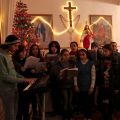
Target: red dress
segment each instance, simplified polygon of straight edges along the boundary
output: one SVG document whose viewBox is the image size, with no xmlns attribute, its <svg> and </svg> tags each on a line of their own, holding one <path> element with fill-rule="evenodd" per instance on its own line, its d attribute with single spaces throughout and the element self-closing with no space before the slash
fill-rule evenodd
<svg viewBox="0 0 120 120">
<path fill-rule="evenodd" d="M 86 35 L 84 39 L 83 40 L 83 47 L 87 49 L 89 48 L 90 44 L 90 35 Z"/>
<path fill-rule="evenodd" d="M 91 41 L 93 37 L 93 35 L 90 31 L 90 33 L 86 34 L 84 38 L 83 39 L 83 47 L 87 49 L 89 48 L 92 41 Z"/>
</svg>

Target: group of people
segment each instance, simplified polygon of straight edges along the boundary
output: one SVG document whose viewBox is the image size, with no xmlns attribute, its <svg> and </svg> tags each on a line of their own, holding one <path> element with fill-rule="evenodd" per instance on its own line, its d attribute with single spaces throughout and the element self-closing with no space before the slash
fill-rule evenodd
<svg viewBox="0 0 120 120">
<path fill-rule="evenodd" d="M 81 112 L 84 116 L 85 120 L 92 120 L 92 112 L 93 108 L 100 111 L 104 120 L 112 120 L 112 114 L 115 112 L 120 110 L 120 102 L 119 104 L 120 96 L 120 73 L 119 75 L 120 67 L 120 54 L 117 49 L 117 42 L 112 42 L 109 44 L 105 44 L 101 49 L 94 41 L 91 45 L 91 50 L 83 48 L 79 49 L 77 42 L 70 42 L 70 50 L 66 49 L 61 49 L 60 44 L 56 41 L 51 41 L 48 46 L 48 53 L 43 56 L 40 49 L 38 45 L 34 44 L 29 48 L 27 52 L 25 46 L 21 45 L 17 37 L 13 35 L 9 35 L 6 39 L 4 44 L 1 45 L 0 54 L 0 66 L 1 64 L 0 71 L 0 97 L 2 100 L 5 120 L 30 120 L 29 105 L 32 104 L 32 119 L 35 120 L 38 112 L 37 109 L 37 95 L 41 101 L 42 92 L 40 88 L 33 90 L 23 91 L 26 86 L 30 83 L 36 82 L 36 79 L 41 77 L 45 74 L 49 75 L 48 86 L 47 90 L 50 94 L 52 102 L 53 115 L 61 115 L 63 120 L 72 120 L 74 112 Z M 76 68 L 76 74 L 68 74 L 62 75 L 62 70 L 68 68 Z M 54 59 L 48 60 L 47 57 L 49 56 L 57 56 L 59 59 Z M 47 63 L 42 67 L 38 69 L 38 63 L 43 63 Z M 17 92 L 18 94 L 18 99 L 17 96 Z"/>
</svg>

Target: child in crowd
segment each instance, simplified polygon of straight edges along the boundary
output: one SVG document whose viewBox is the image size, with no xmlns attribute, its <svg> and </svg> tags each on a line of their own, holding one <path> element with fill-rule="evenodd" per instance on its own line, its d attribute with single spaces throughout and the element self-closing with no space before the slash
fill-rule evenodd
<svg viewBox="0 0 120 120">
<path fill-rule="evenodd" d="M 70 49 L 70 55 L 75 55 L 78 59 L 78 46 L 77 42 L 74 41 L 70 43 L 70 47 L 71 51 Z"/>
<path fill-rule="evenodd" d="M 62 112 L 63 120 L 70 120 L 72 116 L 72 94 L 73 96 L 72 90 L 74 83 L 74 75 L 67 73 L 70 71 L 67 71 L 67 69 L 72 68 L 76 67 L 75 66 L 75 62 L 74 65 L 72 61 L 71 63 L 71 59 L 69 62 L 69 56 L 70 58 L 69 51 L 66 49 L 62 49 L 61 52 L 61 58 L 59 62 L 57 62 L 57 64 L 53 67 L 51 72 L 52 76 L 54 76 L 58 81 L 60 85 L 59 88 L 60 86 L 60 94 L 58 95 L 61 95 L 60 100 L 61 100 L 60 103 L 57 104 L 61 104 L 62 108 Z M 77 74 L 76 75 L 77 77 Z"/>
<path fill-rule="evenodd" d="M 115 74 L 117 81 L 118 86 L 117 89 L 119 89 L 115 92 L 114 93 L 115 96 L 114 96 L 116 100 L 114 106 L 116 112 L 119 112 L 120 110 L 120 101 L 119 103 L 120 99 L 120 79 L 119 81 L 120 77 L 120 72 L 119 74 L 120 70 L 120 52 L 118 51 L 117 44 L 116 42 L 111 42 L 110 45 L 111 45 L 113 60 L 112 59 L 113 63 L 113 66 L 115 66 L 115 72 L 116 70 Z"/>
<path fill-rule="evenodd" d="M 80 49 L 79 52 L 79 59 L 77 63 L 78 71 L 78 73 L 77 84 L 75 88 L 76 92 L 78 92 L 79 99 L 78 103 L 79 109 L 80 110 L 82 111 L 84 115 L 87 120 L 91 120 L 92 116 L 92 105 L 93 95 L 95 84 L 96 76 L 96 72 L 94 63 L 89 59 L 89 54 L 87 50 L 85 49 Z"/>
<path fill-rule="evenodd" d="M 48 52 L 45 56 L 45 58 L 47 62 L 47 64 L 48 72 L 50 76 L 49 80 L 50 84 L 50 93 L 52 101 L 52 105 L 53 109 L 52 115 L 62 114 L 61 113 L 61 103 L 60 105 L 61 101 L 60 90 L 60 85 L 58 80 L 52 73 L 52 67 L 59 61 L 60 53 L 60 44 L 56 41 L 51 41 L 48 46 L 49 51 Z"/>
<path fill-rule="evenodd" d="M 117 66 L 118 68 L 117 64 L 114 64 L 114 58 L 113 53 L 111 47 L 111 45 L 109 44 L 107 44 L 103 46 L 103 56 L 100 61 L 99 67 L 98 71 L 99 69 L 99 77 L 97 87 L 98 85 L 99 91 L 98 89 L 99 94 L 98 99 L 98 104 L 101 111 L 103 115 L 104 120 L 110 120 L 112 119 L 112 115 L 113 111 L 115 108 L 115 104 L 117 104 L 117 102 L 115 102 L 117 93 L 118 93 L 120 87 L 119 86 L 119 79 L 118 75 L 115 73 L 119 73 L 119 69 L 118 71 Z"/>
<path fill-rule="evenodd" d="M 73 88 L 75 88 L 77 77 L 78 69 L 75 71 L 71 71 L 71 70 L 64 73 L 63 74 L 62 78 L 60 75 L 61 85 L 62 98 L 63 104 L 63 120 L 71 120 L 73 116 L 72 117 L 73 113 L 72 115 L 73 106 L 72 101 L 73 103 Z M 60 65 L 62 70 L 67 68 L 70 69 L 68 68 L 72 69 L 76 68 L 76 61 L 70 58 L 70 55 L 68 50 L 66 49 L 62 49 L 61 52 L 61 60 L 59 64 L 59 67 Z M 61 72 L 60 73 L 61 75 Z"/>
<path fill-rule="evenodd" d="M 70 54 L 69 52 L 70 56 L 70 60 L 71 58 L 73 62 L 73 59 L 75 63 L 79 58 L 78 47 L 78 43 L 76 41 L 72 41 L 70 44 Z M 77 94 L 75 91 L 75 89 L 73 89 L 73 95 L 72 102 L 74 111 L 76 111 L 78 107 L 77 104 L 78 95 Z"/>
<path fill-rule="evenodd" d="M 18 94 L 19 92 L 18 97 L 18 107 L 17 118 L 15 119 L 20 120 L 22 120 L 23 117 L 23 120 L 28 120 L 30 119 L 29 114 L 29 94 L 27 92 L 23 92 L 23 89 L 29 84 L 23 83 L 19 83 L 18 86 Z M 17 72 L 22 75 L 26 77 L 26 73 L 24 69 L 24 65 L 26 58 L 27 53 L 26 50 L 25 46 L 21 45 L 18 47 L 18 49 L 14 54 L 12 58 L 13 58 L 13 62 L 15 67 L 16 72 Z"/>
<path fill-rule="evenodd" d="M 29 51 L 29 55 L 26 60 L 24 66 L 24 68 L 26 72 L 26 76 L 28 77 L 32 77 L 41 78 L 41 77 L 47 69 L 45 66 L 43 68 L 40 64 L 40 62 L 43 62 L 44 60 L 41 53 L 39 46 L 35 44 L 34 44 L 30 47 Z M 38 89 L 32 90 L 30 92 L 30 98 L 32 105 L 33 119 L 37 119 L 38 115 L 37 104 L 37 97 L 36 97 L 38 94 L 40 99 L 41 97 L 42 96 L 40 91 L 39 88 Z"/>
</svg>

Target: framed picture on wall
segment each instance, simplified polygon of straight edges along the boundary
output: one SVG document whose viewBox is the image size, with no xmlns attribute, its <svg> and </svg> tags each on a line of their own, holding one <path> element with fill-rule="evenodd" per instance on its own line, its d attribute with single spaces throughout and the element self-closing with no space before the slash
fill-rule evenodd
<svg viewBox="0 0 120 120">
<path fill-rule="evenodd" d="M 112 38 L 112 16 L 110 15 L 91 15 L 89 16 L 90 22 L 90 27 L 93 33 L 93 40 L 99 44 L 100 46 L 104 46 L 103 45 L 111 42 Z"/>
<path fill-rule="evenodd" d="M 53 24 L 53 16 L 50 14 L 30 14 L 32 18 L 32 20 L 31 20 L 34 25 L 35 29 L 35 35 L 38 40 L 39 44 L 40 42 L 40 47 L 43 48 L 48 48 L 48 45 L 51 40 L 53 40 L 53 34 L 52 30 Z"/>
</svg>

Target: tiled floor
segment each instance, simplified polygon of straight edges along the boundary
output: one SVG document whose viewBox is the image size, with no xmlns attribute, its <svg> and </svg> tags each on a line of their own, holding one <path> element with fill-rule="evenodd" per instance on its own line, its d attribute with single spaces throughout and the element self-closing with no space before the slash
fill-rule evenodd
<svg viewBox="0 0 120 120">
<path fill-rule="evenodd" d="M 62 116 L 59 115 L 55 116 L 50 116 L 50 114 L 46 114 L 45 117 L 45 119 L 43 119 L 39 117 L 37 120 L 62 120 Z M 49 112 L 47 111 L 52 111 L 51 104 L 51 100 L 47 98 L 51 97 L 48 95 L 50 94 L 46 94 L 46 111 Z M 100 112 L 97 111 L 93 113 L 93 115 L 92 120 L 102 120 L 102 118 Z M 72 120 L 84 120 L 84 116 L 80 113 L 76 113 L 78 114 L 74 114 Z M 3 109 L 1 103 L 1 99 L 0 102 L 0 120 L 4 120 L 3 117 L 4 119 L 3 114 Z M 113 115 L 113 119 L 111 120 L 120 120 L 120 112 L 118 112 Z"/>
<path fill-rule="evenodd" d="M 62 120 L 62 116 L 58 115 L 54 116 L 51 116 L 47 114 L 46 115 L 45 119 L 41 118 L 36 119 L 39 120 Z M 92 120 L 103 120 L 101 115 L 100 112 L 97 111 L 93 113 Z M 85 120 L 83 115 L 80 113 L 78 113 L 74 115 L 71 120 Z M 120 113 L 117 113 L 113 115 L 113 119 L 111 120 L 120 120 Z"/>
<path fill-rule="evenodd" d="M 62 120 L 62 116 L 58 115 L 53 117 L 48 116 L 47 115 L 45 120 Z M 72 119 L 73 120 L 84 120 L 84 116 L 80 113 L 75 115 L 74 115 Z M 102 119 L 99 113 L 97 113 L 97 114 L 93 116 L 92 120 L 102 120 Z"/>
<path fill-rule="evenodd" d="M 51 103 L 50 94 L 48 93 L 46 93 L 45 98 L 45 107 L 46 105 L 45 109 L 47 109 L 44 111 L 48 112 L 52 111 L 52 107 Z M 59 115 L 55 116 L 51 116 L 48 114 L 47 113 L 44 120 L 58 120 L 62 120 L 62 116 Z M 99 111 L 95 111 L 94 113 L 93 111 L 92 120 L 103 120 L 100 112 Z M 76 112 L 73 116 L 72 120 L 84 120 L 84 116 L 80 113 L 77 113 L 76 115 Z M 119 113 L 115 113 L 113 116 L 113 119 L 111 120 L 120 120 L 120 111 Z M 44 119 L 37 119 L 39 120 L 43 120 Z"/>
</svg>

